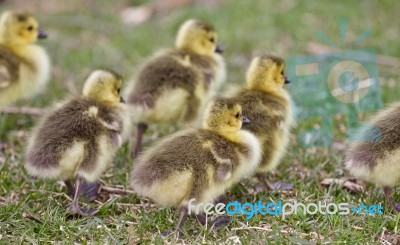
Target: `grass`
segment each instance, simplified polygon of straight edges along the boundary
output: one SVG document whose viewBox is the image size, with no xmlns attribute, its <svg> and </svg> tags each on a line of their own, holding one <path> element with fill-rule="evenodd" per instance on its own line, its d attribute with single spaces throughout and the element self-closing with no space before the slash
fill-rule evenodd
<svg viewBox="0 0 400 245">
<path fill-rule="evenodd" d="M 287 58 L 306 55 L 308 42 L 316 41 L 315 33 L 320 30 L 337 44 L 340 40 L 338 21 L 343 17 L 349 20 L 349 30 L 346 40 L 353 40 L 368 28 L 372 30 L 372 36 L 356 48 L 374 48 L 378 54 L 400 57 L 398 42 L 400 35 L 396 20 L 400 5 L 398 1 L 350 1 L 339 4 L 326 1 L 312 2 L 290 0 L 280 1 L 229 1 L 214 10 L 197 5 L 155 17 L 152 21 L 135 28 L 123 25 L 116 14 L 130 1 L 113 2 L 101 0 L 95 1 L 70 1 L 66 3 L 35 0 L 7 2 L 0 6 L 1 10 L 24 6 L 37 15 L 43 28 L 49 32 L 51 38 L 40 43 L 49 50 L 53 64 L 52 80 L 45 94 L 30 101 L 20 101 L 17 105 L 45 107 L 68 96 L 67 85 L 73 83 L 80 91 L 84 79 L 91 69 L 101 66 L 112 68 L 127 78 L 134 74 L 141 62 L 157 48 L 171 46 L 179 24 L 187 18 L 196 17 L 209 20 L 219 30 L 219 41 L 226 49 L 225 57 L 228 65 L 228 84 L 241 83 L 244 79 L 245 70 L 253 54 L 264 51 L 274 53 Z M 34 180 L 28 176 L 24 168 L 23 150 L 27 134 L 37 119 L 24 115 L 12 115 L 0 114 L 0 140 L 8 145 L 0 154 L 0 244 L 45 244 L 49 243 L 86 244 L 186 243 L 265 244 L 273 243 L 280 244 L 386 244 L 400 242 L 399 228 L 400 216 L 385 210 L 384 215 L 305 215 L 299 212 L 284 219 L 273 216 L 256 216 L 248 221 L 242 216 L 233 216 L 230 225 L 217 231 L 202 227 L 191 217 L 184 226 L 186 235 L 183 240 L 161 239 L 160 232 L 174 227 L 178 217 L 175 210 L 157 207 L 149 201 L 134 196 L 103 193 L 99 201 L 88 205 L 102 208 L 98 214 L 91 218 L 69 219 L 65 209 L 69 200 L 60 184 L 54 181 Z M 270 182 L 283 181 L 293 183 L 296 190 L 285 193 L 256 193 L 257 179 L 248 179 L 228 192 L 229 199 L 244 202 L 294 201 L 307 203 L 316 201 L 345 202 L 355 205 L 384 203 L 382 191 L 368 184 L 366 193 L 350 193 L 339 186 L 323 187 L 319 183 L 326 177 L 339 178 L 345 175 L 343 165 L 343 151 L 335 149 L 301 148 L 296 142 L 294 136 L 302 132 L 310 125 L 300 123 L 294 130 L 288 153 L 277 170 L 268 175 Z M 109 186 L 127 187 L 127 176 L 134 162 L 128 161 L 126 157 L 129 148 L 126 144 L 115 159 L 114 164 L 101 178 Z M 383 100 L 385 104 L 397 100 L 399 88 L 399 74 L 394 67 L 379 65 Z M 149 145 L 155 140 L 173 131 L 169 128 L 152 126 L 144 144 Z M 342 130 L 345 126 L 344 117 L 336 117 L 335 122 L 335 140 L 340 146 L 345 140 Z"/>
</svg>

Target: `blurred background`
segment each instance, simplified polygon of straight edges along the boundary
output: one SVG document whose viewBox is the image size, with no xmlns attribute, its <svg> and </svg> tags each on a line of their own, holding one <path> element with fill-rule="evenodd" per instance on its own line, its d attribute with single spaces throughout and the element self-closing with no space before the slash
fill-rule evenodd
<svg viewBox="0 0 400 245">
<path fill-rule="evenodd" d="M 88 0 L 73 1 L 13 0 L 0 3 L 1 12 L 7 9 L 17 9 L 28 10 L 39 19 L 41 27 L 49 33 L 49 38 L 39 43 L 47 48 L 53 63 L 52 76 L 50 86 L 42 96 L 30 101 L 23 101 L 18 104 L 41 107 L 63 98 L 69 93 L 79 93 L 83 82 L 89 71 L 97 67 L 105 67 L 113 69 L 128 79 L 133 76 L 144 60 L 155 51 L 161 48 L 173 46 L 176 33 L 181 23 L 188 18 L 201 18 L 215 25 L 219 35 L 219 43 L 226 49 L 224 54 L 228 68 L 228 84 L 244 82 L 244 75 L 250 60 L 256 54 L 265 52 L 281 56 L 287 59 L 308 55 L 317 55 L 341 49 L 334 49 L 326 43 L 322 42 L 317 33 L 323 33 L 334 44 L 340 47 L 341 37 L 339 24 L 341 20 L 347 20 L 348 25 L 345 37 L 344 50 L 370 48 L 374 49 L 376 53 L 384 56 L 378 64 L 384 104 L 395 99 L 399 88 L 398 82 L 400 63 L 399 59 L 400 49 L 398 42 L 400 35 L 400 30 L 396 20 L 400 5 L 397 1 L 351 1 L 339 4 L 329 1 L 307 2 L 296 0 L 270 1 L 255 0 L 251 1 L 215 0 L 182 0 L 122 1 Z M 357 40 L 365 31 L 370 31 L 370 36 L 358 45 L 351 47 L 345 45 Z M 5 137 L 4 133 L 6 125 L 0 121 L 0 136 Z"/>
<path fill-rule="evenodd" d="M 228 70 L 227 87 L 231 84 L 243 84 L 246 70 L 252 57 L 257 54 L 266 52 L 291 60 L 301 57 L 316 56 L 332 52 L 366 49 L 373 49 L 376 54 L 376 61 L 383 105 L 399 100 L 400 82 L 400 30 L 399 25 L 400 1 L 337 1 L 263 0 L 240 1 L 228 0 L 122 0 L 116 1 L 90 0 L 51 1 L 47 0 L 3 0 L 0 4 L 0 12 L 10 9 L 27 10 L 39 19 L 40 27 L 49 33 L 48 39 L 39 41 L 48 51 L 53 65 L 50 84 L 42 95 L 28 101 L 20 101 L 15 105 L 43 108 L 72 94 L 79 94 L 85 78 L 92 69 L 99 67 L 111 68 L 129 80 L 148 57 L 157 50 L 174 46 L 176 34 L 181 23 L 190 18 L 198 18 L 206 20 L 214 25 L 219 35 L 218 41 L 225 49 L 224 55 Z M 0 226 L 11 240 L 16 239 L 31 243 L 30 237 L 49 241 L 71 239 L 81 243 L 106 240 L 127 242 L 127 233 L 138 241 L 154 239 L 154 231 L 167 230 L 177 218 L 173 211 L 156 207 L 134 196 L 103 195 L 102 208 L 97 218 L 74 220 L 65 228 L 65 218 L 60 208 L 67 202 L 61 185 L 46 181 L 34 181 L 26 173 L 23 167 L 23 149 L 27 134 L 38 118 L 28 115 L 0 114 L 0 142 L 5 142 L 7 146 L 0 151 Z M 288 152 L 279 169 L 268 176 L 271 182 L 282 180 L 295 184 L 295 190 L 282 194 L 254 192 L 255 181 L 236 187 L 227 195 L 237 200 L 262 200 L 266 201 L 295 198 L 300 201 L 324 200 L 371 204 L 381 202 L 383 193 L 374 192 L 372 196 L 342 191 L 341 187 L 321 188 L 320 182 L 325 178 L 341 178 L 345 175 L 342 162 L 347 123 L 341 115 L 336 115 L 332 118 L 334 141 L 330 150 L 306 149 L 297 146 L 294 137 L 310 129 L 321 127 L 321 120 L 299 123 L 293 131 L 293 136 Z M 223 241 L 228 239 L 264 241 L 275 238 L 278 244 L 298 243 L 309 244 L 346 240 L 350 237 L 361 244 L 377 241 L 400 241 L 398 234 L 399 217 L 389 214 L 381 217 L 357 216 L 335 217 L 321 216 L 313 217 L 295 216 L 283 222 L 275 217 L 259 217 L 252 219 L 249 225 L 260 227 L 256 232 L 229 229 L 243 226 L 247 221 L 240 217 L 232 222 L 230 228 L 218 233 L 210 233 L 194 226 L 191 231 L 200 234 L 190 242 Z M 124 145 L 114 162 L 115 167 L 107 171 L 101 179 L 108 185 L 126 189 L 127 174 L 133 162 L 127 160 L 129 148 Z M 161 136 L 174 130 L 152 128 L 144 144 L 148 145 Z M 32 221 L 23 216 L 22 211 L 34 214 L 39 210 L 42 223 Z M 367 32 L 370 36 L 356 45 L 348 45 Z M 341 35 L 340 24 L 343 19 L 348 22 L 345 34 Z M 318 96 L 311 92 L 304 95 L 304 99 Z M 103 225 L 109 225 L 110 230 L 102 229 Z M 96 234 L 85 232 L 94 229 Z M 291 93 L 295 95 L 297 87 Z"/>
</svg>

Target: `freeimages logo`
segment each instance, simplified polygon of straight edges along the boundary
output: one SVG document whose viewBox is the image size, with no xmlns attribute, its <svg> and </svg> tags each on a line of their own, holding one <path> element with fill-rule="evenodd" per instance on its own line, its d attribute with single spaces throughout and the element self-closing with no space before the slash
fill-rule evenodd
<svg viewBox="0 0 400 245">
<path fill-rule="evenodd" d="M 354 131 L 359 125 L 359 114 L 365 112 L 371 112 L 381 109 L 382 105 L 377 64 L 376 63 L 376 55 L 373 49 L 352 49 L 363 41 L 371 34 L 370 30 L 366 31 L 358 38 L 349 44 L 345 45 L 345 39 L 347 27 L 347 21 L 341 21 L 339 27 L 340 27 L 341 41 L 340 45 L 341 51 L 295 58 L 291 58 L 286 61 L 288 77 L 294 82 L 290 85 L 290 92 L 295 104 L 295 110 L 297 121 L 305 121 L 314 119 L 318 119 L 321 123 L 320 127 L 299 134 L 298 139 L 299 143 L 304 146 L 319 146 L 328 147 L 332 144 L 333 138 L 333 119 L 334 115 L 346 115 L 349 140 L 354 141 L 366 140 L 355 137 Z M 318 31 L 317 38 L 335 49 L 339 48 L 329 38 L 322 33 Z M 372 137 L 375 140 L 380 138 L 380 132 L 377 127 Z M 366 125 L 369 127 L 375 127 L 372 125 Z"/>
</svg>

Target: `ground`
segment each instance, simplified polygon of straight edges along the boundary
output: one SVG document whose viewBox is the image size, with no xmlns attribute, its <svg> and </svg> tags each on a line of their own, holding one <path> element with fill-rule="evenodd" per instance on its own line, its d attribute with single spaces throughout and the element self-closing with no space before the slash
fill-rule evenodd
<svg viewBox="0 0 400 245">
<path fill-rule="evenodd" d="M 81 90 L 84 79 L 94 67 L 107 67 L 113 69 L 129 79 L 146 58 L 159 48 L 173 45 L 176 30 L 184 20 L 195 17 L 207 20 L 214 24 L 219 34 L 219 42 L 224 46 L 229 76 L 226 84 L 243 84 L 245 71 L 254 53 L 267 52 L 287 58 L 310 55 L 310 44 L 320 42 L 316 37 L 317 32 L 323 33 L 336 43 L 340 43 L 339 20 L 347 18 L 349 25 L 346 40 L 353 41 L 368 28 L 372 31 L 371 36 L 355 48 L 373 48 L 378 54 L 391 57 L 400 57 L 398 18 L 400 3 L 396 1 L 351 1 L 343 2 L 286 0 L 282 1 L 227 1 L 216 7 L 204 7 L 197 5 L 158 15 L 145 24 L 136 27 L 126 26 L 120 21 L 119 14 L 125 7 L 139 3 L 135 1 L 42 1 L 38 0 L 28 1 L 17 0 L 1 2 L 0 10 L 20 8 L 28 9 L 40 19 L 41 27 L 49 33 L 49 39 L 39 43 L 47 48 L 53 62 L 52 77 L 49 87 L 41 96 L 29 101 L 20 101 L 16 105 L 44 108 L 74 92 Z M 0 153 L 0 244 L 50 243 L 93 244 L 162 243 L 160 232 L 174 227 L 178 217 L 175 210 L 159 207 L 148 200 L 140 198 L 132 194 L 113 191 L 103 191 L 100 199 L 88 205 L 100 207 L 100 211 L 95 217 L 74 219 L 68 217 L 65 208 L 70 201 L 62 185 L 55 181 L 34 180 L 25 172 L 23 152 L 27 136 L 38 118 L 27 115 L 0 114 L 0 140 L 6 144 Z M 202 226 L 191 217 L 184 226 L 185 238 L 179 241 L 169 238 L 163 242 L 195 243 L 258 244 L 274 243 L 279 244 L 342 244 L 400 244 L 399 230 L 400 216 L 385 208 L 384 215 L 351 214 L 347 215 L 305 215 L 300 212 L 284 219 L 280 216 L 256 216 L 248 221 L 243 215 L 232 216 L 229 225 L 217 231 Z M 294 183 L 295 189 L 285 193 L 255 191 L 258 184 L 255 178 L 244 181 L 228 192 L 228 200 L 244 202 L 294 201 L 308 203 L 316 201 L 347 202 L 353 205 L 385 204 L 382 190 L 366 183 L 366 192 L 350 192 L 340 185 L 324 186 L 320 184 L 323 179 L 347 177 L 343 164 L 346 123 L 342 116 L 336 116 L 334 122 L 335 142 L 332 148 L 301 148 L 294 137 L 310 126 L 300 122 L 292 131 L 291 143 L 281 165 L 267 176 L 271 182 L 280 181 Z M 383 103 L 387 104 L 398 99 L 399 87 L 399 60 L 385 58 L 378 63 Z M 102 177 L 104 184 L 115 189 L 127 189 L 128 174 L 134 162 L 128 160 L 129 145 L 124 145 L 115 159 L 113 165 Z M 145 146 L 173 131 L 172 127 L 152 126 L 145 138 Z M 400 200 L 397 190 L 396 200 Z"/>
</svg>

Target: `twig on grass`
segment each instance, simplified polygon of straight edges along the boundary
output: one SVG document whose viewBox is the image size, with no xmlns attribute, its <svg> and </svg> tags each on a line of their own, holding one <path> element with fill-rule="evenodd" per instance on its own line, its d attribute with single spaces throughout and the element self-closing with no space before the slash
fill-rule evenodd
<svg viewBox="0 0 400 245">
<path fill-rule="evenodd" d="M 32 220 L 37 222 L 41 224 L 44 224 L 42 223 L 44 222 L 30 214 L 26 213 L 23 213 L 22 216 L 24 218 Z"/>
<path fill-rule="evenodd" d="M 272 229 L 263 227 L 252 227 L 248 226 L 242 222 L 240 222 L 238 221 L 239 224 L 243 226 L 242 227 L 234 228 L 231 229 L 232 231 L 237 230 L 258 230 L 269 231 L 273 231 Z"/>
<path fill-rule="evenodd" d="M 125 189 L 117 188 L 106 186 L 102 185 L 104 186 L 101 186 L 101 190 L 103 190 L 109 193 L 116 194 L 125 195 L 134 194 L 136 193 L 132 190 L 129 190 Z"/>
<path fill-rule="evenodd" d="M 236 228 L 233 228 L 231 229 L 232 231 L 237 230 L 259 230 L 268 231 L 272 231 L 272 229 L 260 227 L 240 227 Z"/>
</svg>

